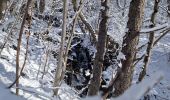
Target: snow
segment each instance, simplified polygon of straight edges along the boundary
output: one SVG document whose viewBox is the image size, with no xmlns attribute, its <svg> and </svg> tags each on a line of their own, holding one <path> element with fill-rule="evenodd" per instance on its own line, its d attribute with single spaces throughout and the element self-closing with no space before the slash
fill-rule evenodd
<svg viewBox="0 0 170 100">
<path fill-rule="evenodd" d="M 19 96 L 16 96 L 14 93 L 13 95 L 7 87 L 6 89 L 6 87 L 0 80 L 0 99 L 3 100 L 25 100 L 25 99 Z M 2 67 L 1 64 L 0 67 Z"/>
<path fill-rule="evenodd" d="M 124 99 L 129 100 L 139 100 L 144 94 L 145 96 L 145 94 L 148 90 L 152 89 L 152 88 L 156 83 L 161 82 L 159 81 L 163 78 L 163 74 L 162 72 L 158 72 L 153 74 L 152 75 L 151 77 L 144 80 L 140 83 L 138 84 L 133 85 L 126 91 L 125 92 L 125 93 L 116 99 L 114 100 L 126 100 Z"/>
<path fill-rule="evenodd" d="M 142 82 L 138 84 L 132 85 L 127 91 L 126 90 L 124 94 L 116 98 L 110 100 L 138 100 L 147 92 L 151 89 L 152 89 L 153 86 L 159 82 L 160 82 L 160 81 L 163 77 L 163 73 L 161 72 L 156 72 L 158 73 L 154 73 L 151 77 L 144 80 Z M 93 97 L 88 97 L 82 100 L 100 100 L 101 97 L 99 96 L 95 96 Z"/>
<path fill-rule="evenodd" d="M 170 48 L 170 44 L 169 40 L 170 36 L 168 33 L 168 35 L 161 39 L 158 43 L 153 49 L 153 50 L 150 63 L 147 69 L 147 74 L 145 78 L 149 78 L 154 73 L 160 71 L 162 71 L 164 75 L 163 78 L 164 76 L 163 80 L 160 81 L 149 93 L 150 96 L 151 94 L 151 100 L 163 100 L 161 99 L 166 98 L 168 100 L 170 99 L 170 90 L 168 89 L 170 82 L 170 72 L 169 74 L 170 70 L 170 66 L 169 57 L 170 57 L 169 53 L 170 49 L 169 46 Z M 136 83 L 138 76 L 138 74 L 141 70 L 141 68 L 143 65 L 141 61 L 137 66 L 135 70 L 134 77 L 133 85 L 135 83 Z M 142 37 L 141 40 L 142 43 L 145 43 L 147 37 Z M 141 51 L 141 55 L 145 53 Z M 154 97 L 155 95 L 156 97 L 156 98 Z"/>
<path fill-rule="evenodd" d="M 59 48 L 59 43 L 61 40 L 61 36 L 59 35 L 61 31 L 60 27 L 58 28 L 53 27 L 49 28 L 47 22 L 39 19 L 35 18 L 32 23 L 31 35 L 30 38 L 28 59 L 25 68 L 23 72 L 25 75 L 20 78 L 20 84 L 18 88 L 20 88 L 20 92 L 19 96 L 15 96 L 15 86 L 10 89 L 6 88 L 15 80 L 15 63 L 16 51 L 10 47 L 13 45 L 17 46 L 17 41 L 18 33 L 20 26 L 21 21 L 17 21 L 15 28 L 13 30 L 13 36 L 11 37 L 9 42 L 3 50 L 0 59 L 0 100 L 47 100 L 57 100 L 53 96 L 53 88 L 59 88 L 59 95 L 57 99 L 66 100 L 80 100 L 80 97 L 78 95 L 80 91 L 75 90 L 74 88 L 69 86 L 63 82 L 61 87 L 53 87 L 54 73 L 56 66 L 57 61 L 51 54 L 49 57 L 46 68 L 47 69 L 45 73 L 43 72 L 45 61 L 46 54 L 47 50 L 52 50 L 57 52 Z M 156 85 L 147 93 L 151 96 L 150 100 L 163 100 L 163 98 L 170 100 L 170 36 L 169 34 L 165 37 L 154 47 L 150 63 L 147 70 L 147 75 L 142 83 L 136 84 L 138 76 L 138 74 L 141 70 L 142 64 L 144 63 L 140 62 L 135 69 L 134 77 L 133 81 L 132 86 L 127 92 L 119 98 L 115 98 L 114 100 L 133 100 L 141 98 L 145 91 L 144 90 L 145 87 L 152 87 L 162 75 L 158 72 L 163 72 L 163 79 Z M 115 41 L 122 45 L 123 36 L 128 29 L 126 27 L 127 23 L 128 16 L 127 18 L 128 8 L 123 11 L 116 8 L 116 6 L 111 5 L 111 12 L 109 16 L 110 17 L 108 26 L 108 35 L 115 39 Z M 93 2 L 83 8 L 83 13 L 92 27 L 97 29 L 99 13 L 100 9 L 100 2 L 98 2 L 93 6 L 94 0 L 87 0 L 87 2 Z M 0 29 L 0 45 L 3 44 L 9 30 L 7 30 L 7 26 L 15 21 L 15 16 L 8 16 L 1 22 Z M 169 24 L 166 19 L 164 15 L 160 12 L 158 21 L 162 21 L 156 27 L 150 28 L 142 27 L 141 33 L 147 33 L 152 31 L 156 31 L 164 29 L 170 28 Z M 93 45 L 92 47 L 87 33 L 86 32 L 83 38 L 85 42 L 81 43 L 90 50 L 91 55 L 97 51 Z M 23 63 L 23 60 L 25 56 L 26 36 L 24 33 L 23 35 L 20 58 L 20 67 Z M 54 45 L 43 40 L 43 36 L 41 33 L 49 29 L 49 36 L 53 38 L 57 43 Z M 51 5 L 57 5 L 58 8 L 62 8 L 61 5 L 62 5 L 60 0 L 55 1 L 58 3 L 53 4 L 52 0 L 49 0 L 45 13 L 46 14 L 51 14 Z M 115 74 L 115 70 L 114 73 L 111 65 L 107 70 L 103 72 L 104 78 L 112 78 Z M 144 22 L 144 26 L 147 26 L 151 24 L 149 21 L 150 17 L 151 9 L 147 8 Z M 100 100 L 102 97 L 97 96 L 95 97 L 88 97 L 82 100 Z M 146 43 L 148 39 L 145 35 L 145 37 L 141 36 L 141 40 L 140 45 Z M 125 59 L 125 55 L 120 52 L 117 59 Z M 97 9 L 92 13 L 86 12 L 87 6 L 91 9 Z M 33 35 L 35 32 L 39 33 L 38 41 Z M 62 15 L 60 11 L 59 13 L 55 14 L 61 19 Z M 79 28 L 76 27 L 78 32 L 74 34 L 82 34 Z M 16 10 L 20 8 L 22 2 L 19 2 Z M 140 51 L 138 56 L 146 53 L 144 51 Z M 84 74 L 89 75 L 89 70 Z M 122 17 L 122 12 L 126 12 Z M 153 6 L 152 1 L 149 5 Z M 71 48 L 77 45 L 78 44 L 74 44 Z M 70 24 L 73 19 L 70 19 Z M 45 74 L 43 79 L 42 74 Z M 109 83 L 107 81 L 107 86 Z M 152 97 L 152 95 L 157 97 Z M 121 63 L 118 64 L 121 66 Z"/>
</svg>

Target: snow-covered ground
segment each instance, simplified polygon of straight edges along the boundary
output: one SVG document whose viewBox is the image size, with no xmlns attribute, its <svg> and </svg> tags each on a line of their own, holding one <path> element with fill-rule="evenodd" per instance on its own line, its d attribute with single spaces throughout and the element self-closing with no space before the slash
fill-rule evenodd
<svg viewBox="0 0 170 100">
<path fill-rule="evenodd" d="M 2 56 L 0 59 L 0 99 L 13 100 L 22 100 L 26 99 L 31 100 L 48 100 L 53 99 L 51 89 L 52 91 L 52 84 L 47 82 L 52 81 L 53 77 L 52 73 L 49 73 L 42 79 L 38 77 L 36 79 L 39 66 L 35 59 L 37 57 L 30 56 L 25 68 L 24 71 L 26 75 L 20 78 L 20 89 L 21 87 L 20 94 L 22 96 L 16 96 L 14 95 L 15 89 L 15 87 L 11 89 L 11 90 L 7 88 L 15 79 L 15 56 L 16 51 L 11 48 L 6 47 L 8 48 L 3 49 Z M 170 100 L 170 43 L 166 41 L 169 41 L 170 35 L 168 35 L 162 39 L 154 49 L 152 55 L 151 62 L 148 68 L 148 72 L 146 77 L 149 78 L 152 74 L 156 72 L 161 71 L 165 74 L 163 80 L 152 89 L 149 93 L 149 94 L 153 95 L 151 100 L 164 100 L 162 99 Z M 63 84 L 60 90 L 60 97 L 64 100 L 68 100 L 79 99 L 79 98 L 74 90 L 65 84 Z M 24 57 L 24 49 L 22 46 L 21 59 L 25 58 Z M 136 69 L 135 73 L 139 73 L 139 69 L 140 68 Z M 52 68 L 55 67 L 53 64 Z M 1 37 L 3 37 L 2 34 Z"/>
<path fill-rule="evenodd" d="M 163 72 L 163 79 L 147 94 L 151 95 L 151 100 L 170 100 L 170 34 L 168 34 L 163 38 L 162 38 L 154 48 L 152 52 L 152 54 L 151 58 L 150 63 L 147 69 L 147 76 L 146 74 L 145 78 L 149 78 L 153 73 L 158 72 Z M 134 80 L 133 83 L 136 83 L 136 81 L 139 75 L 140 70 L 141 72 L 141 68 L 143 65 L 142 60 L 137 66 L 135 70 L 134 76 Z M 141 38 L 141 42 L 142 40 L 144 45 L 147 40 L 146 38 Z M 144 52 L 141 52 L 141 54 L 144 54 Z"/>
<path fill-rule="evenodd" d="M 148 74 L 149 72 L 148 76 L 149 75 L 157 71 L 162 71 L 164 73 L 164 77 L 163 79 L 154 89 L 157 96 L 158 100 L 164 100 L 162 99 L 170 100 L 170 34 L 167 35 L 167 36 L 162 39 L 154 49 L 153 52 L 151 60 L 151 63 L 148 69 Z"/>
<path fill-rule="evenodd" d="M 0 92 L 1 90 L 0 95 L 0 99 L 3 100 L 23 100 L 25 99 L 19 96 L 14 95 L 16 94 L 11 93 L 9 89 L 6 88 L 6 84 L 5 86 L 1 81 L 0 83 Z M 1 65 L 0 67 L 2 67 Z"/>
<path fill-rule="evenodd" d="M 46 73 L 43 73 L 44 65 L 44 63 L 42 63 L 45 59 L 46 54 L 44 50 L 47 50 L 46 44 L 43 42 L 39 42 L 36 46 L 35 38 L 32 36 L 30 36 L 29 51 L 29 52 L 26 64 L 23 72 L 23 76 L 21 77 L 20 78 L 20 85 L 19 87 L 20 89 L 18 98 L 15 94 L 15 86 L 10 89 L 6 87 L 11 85 L 12 81 L 13 83 L 15 79 L 15 73 L 16 67 L 15 63 L 16 55 L 16 50 L 15 50 L 10 46 L 15 46 L 17 45 L 16 40 L 8 41 L 7 45 L 6 46 L 3 50 L 1 54 L 0 61 L 0 100 L 5 100 L 3 99 L 10 100 L 22 100 L 26 99 L 31 100 L 49 100 L 53 99 L 52 88 L 53 85 L 52 82 L 54 79 L 54 73 L 51 72 L 57 67 L 54 63 L 56 63 L 53 58 L 49 58 L 51 61 L 48 62 L 48 68 L 46 68 Z M 62 84 L 61 88 L 59 92 L 60 98 L 64 100 L 70 100 L 70 99 L 74 100 L 78 98 L 75 90 L 65 84 Z M 21 49 L 20 60 L 20 67 L 22 66 L 24 59 L 25 55 L 26 37 L 24 33 Z M 0 31 L 0 35 L 1 41 L 0 39 L 1 45 L 3 42 L 6 35 L 7 37 L 7 33 Z M 45 74 L 43 78 L 42 79 L 43 74 Z M 33 51 L 35 52 L 30 52 Z"/>
<path fill-rule="evenodd" d="M 2 52 L 2 56 L 0 58 L 0 100 L 25 100 L 23 99 L 32 100 L 49 100 L 53 99 L 55 100 L 53 97 L 52 91 L 53 85 L 52 81 L 54 80 L 54 72 L 53 72 L 56 67 L 56 63 L 57 61 L 50 56 L 48 61 L 47 68 L 48 69 L 45 74 L 43 78 L 42 78 L 46 55 L 47 50 L 59 49 L 57 44 L 54 48 L 52 44 L 49 44 L 40 39 L 37 43 L 36 39 L 32 36 L 30 36 L 29 51 L 28 58 L 24 71 L 23 70 L 24 74 L 25 75 L 20 78 L 20 91 L 19 96 L 15 96 L 15 87 L 14 87 L 10 89 L 6 88 L 15 80 L 15 66 L 16 52 L 17 51 L 10 47 L 13 45 L 16 47 L 17 43 L 16 39 L 9 42 Z M 163 80 L 154 87 L 148 94 L 152 95 L 151 100 L 170 100 L 170 36 L 169 34 L 165 37 L 154 47 L 150 64 L 147 71 L 148 71 L 147 74 L 146 78 L 149 78 L 153 73 L 161 71 L 165 74 Z M 59 95 L 62 100 L 75 100 L 80 99 L 77 94 L 75 90 L 67 85 L 63 82 L 62 86 L 60 88 Z M 23 38 L 20 57 L 20 67 L 22 66 L 25 55 L 26 38 L 25 33 L 23 37 Z M 43 23 L 35 21 L 35 23 L 33 20 L 33 24 L 37 25 L 33 30 L 38 32 L 39 31 L 44 31 L 44 29 L 48 26 L 42 26 L 47 24 Z M 60 29 L 53 29 L 53 27 L 50 31 L 49 35 L 51 35 L 56 40 L 60 41 L 60 37 L 57 33 L 62 30 Z M 132 82 L 136 83 L 136 80 L 138 76 L 140 70 L 142 66 L 142 62 L 141 61 L 136 69 L 134 75 L 134 81 Z M 0 43 L 3 43 L 4 41 L 5 36 L 7 36 L 7 33 L 3 32 L 0 29 Z M 146 38 L 142 38 L 143 43 L 148 41 Z M 122 32 L 120 33 L 124 33 L 123 28 L 122 30 Z M 143 30 L 144 33 L 144 31 L 149 31 L 147 30 Z M 120 40 L 122 39 L 116 38 Z M 115 32 L 118 33 L 120 32 Z M 17 37 L 16 35 L 15 38 Z M 93 49 L 95 48 L 90 48 Z M 56 51 L 58 50 L 53 50 Z"/>
</svg>

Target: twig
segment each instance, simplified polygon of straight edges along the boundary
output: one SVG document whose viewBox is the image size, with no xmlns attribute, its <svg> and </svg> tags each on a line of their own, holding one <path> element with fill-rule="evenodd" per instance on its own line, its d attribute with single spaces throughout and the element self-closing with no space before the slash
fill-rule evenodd
<svg viewBox="0 0 170 100">
<path fill-rule="evenodd" d="M 135 59 L 134 61 L 135 63 L 134 64 L 135 67 L 139 62 L 140 61 L 145 57 L 145 54 L 144 54 L 140 57 Z M 135 61 L 136 61 L 137 62 L 135 62 Z"/>
<path fill-rule="evenodd" d="M 161 35 L 155 40 L 153 45 L 155 46 L 159 41 L 160 40 L 167 34 L 170 32 L 170 27 L 169 29 L 162 32 L 162 35 Z"/>
<path fill-rule="evenodd" d="M 144 44 L 137 49 L 137 51 L 139 51 L 149 43 L 146 43 Z"/>
<path fill-rule="evenodd" d="M 164 29 L 168 27 L 168 24 L 167 23 L 165 24 L 151 28 L 147 29 L 143 29 L 139 32 L 142 34 L 143 33 L 149 33 L 157 31 Z"/>
</svg>

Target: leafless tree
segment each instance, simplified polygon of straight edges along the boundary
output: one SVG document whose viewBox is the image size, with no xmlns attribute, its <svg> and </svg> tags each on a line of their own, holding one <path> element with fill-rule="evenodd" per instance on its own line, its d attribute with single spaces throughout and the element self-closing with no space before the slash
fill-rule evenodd
<svg viewBox="0 0 170 100">
<path fill-rule="evenodd" d="M 131 84 L 133 75 L 134 67 L 133 63 L 135 58 L 136 58 L 137 47 L 139 40 L 139 32 L 141 28 L 141 26 L 143 19 L 145 4 L 145 0 L 133 0 L 130 2 L 129 15 L 128 13 L 129 20 L 128 18 L 127 28 L 128 30 L 124 37 L 123 43 L 122 52 L 125 56 L 126 59 L 122 59 L 121 61 L 122 63 L 122 67 L 121 71 L 115 80 L 114 84 L 115 92 L 114 90 L 114 95 L 117 96 L 121 95 Z"/>
<path fill-rule="evenodd" d="M 88 92 L 88 95 L 91 96 L 97 95 L 97 94 L 99 91 L 100 86 L 101 82 L 102 72 L 104 57 L 106 45 L 107 33 L 107 23 L 109 16 L 108 18 L 109 5 L 108 7 L 109 1 L 110 0 L 101 0 L 101 6 L 105 9 L 101 9 L 100 11 L 101 15 L 101 21 L 99 25 L 98 41 L 97 44 L 97 53 L 95 54 L 95 58 L 94 63 L 92 75 L 93 77 L 91 78 Z"/>
<path fill-rule="evenodd" d="M 63 51 L 65 51 L 64 46 L 66 34 L 66 22 L 67 18 L 68 6 L 68 0 L 63 0 L 63 7 L 64 9 L 63 14 L 63 18 L 62 33 L 61 42 L 60 46 L 59 59 L 57 66 L 55 77 L 54 82 L 54 87 L 57 87 L 61 85 L 61 81 L 63 69 L 64 57 L 63 59 L 64 55 L 65 52 Z M 56 95 L 57 97 L 58 93 L 58 88 L 57 88 L 55 89 L 54 90 L 54 95 Z"/>
<path fill-rule="evenodd" d="M 0 21 L 2 19 L 4 14 L 3 13 L 3 12 L 7 6 L 7 0 L 0 0 Z"/>
<path fill-rule="evenodd" d="M 19 34 L 18 42 L 17 46 L 17 50 L 16 61 L 16 79 L 18 79 L 17 81 L 16 82 L 16 88 L 17 86 L 16 91 L 16 95 L 20 94 L 19 93 L 19 88 L 18 90 L 19 82 L 19 78 L 18 78 L 19 76 L 19 67 L 20 69 L 19 65 L 19 61 L 20 49 L 21 44 L 22 40 L 21 42 L 22 38 L 22 36 L 24 28 L 25 23 L 26 21 L 26 19 L 28 15 L 29 4 L 30 5 L 32 0 L 28 0 L 27 3 L 25 14 L 22 22 Z"/>
<path fill-rule="evenodd" d="M 138 80 L 139 82 L 143 80 L 143 79 L 146 74 L 147 67 L 149 64 L 150 59 L 151 55 L 151 52 L 154 45 L 155 37 L 155 33 L 153 32 L 152 31 L 149 35 L 149 39 L 147 48 L 146 53 L 144 59 L 143 63 L 144 61 L 144 65 L 140 74 L 139 75 L 139 79 Z M 151 19 L 152 25 L 151 23 L 150 28 L 152 28 L 156 26 L 155 19 L 158 12 L 159 4 L 160 0 L 155 0 L 153 14 L 152 12 Z"/>
</svg>

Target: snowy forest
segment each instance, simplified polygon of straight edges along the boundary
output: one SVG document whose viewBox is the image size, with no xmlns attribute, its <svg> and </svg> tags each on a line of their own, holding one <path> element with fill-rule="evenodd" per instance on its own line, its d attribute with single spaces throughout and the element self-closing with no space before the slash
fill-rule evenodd
<svg viewBox="0 0 170 100">
<path fill-rule="evenodd" d="M 0 0 L 0 100 L 170 100 L 170 17 L 170 0 Z"/>
</svg>

